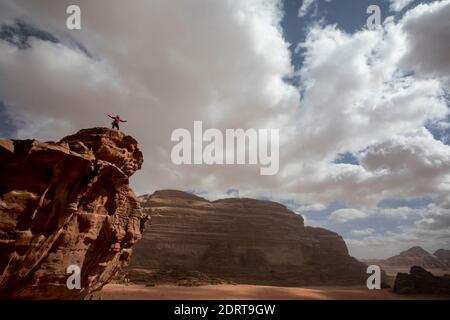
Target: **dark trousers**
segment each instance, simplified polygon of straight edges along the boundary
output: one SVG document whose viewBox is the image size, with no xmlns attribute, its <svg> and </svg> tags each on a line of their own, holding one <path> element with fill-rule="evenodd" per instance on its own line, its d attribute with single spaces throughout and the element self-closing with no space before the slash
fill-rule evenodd
<svg viewBox="0 0 450 320">
<path fill-rule="evenodd" d="M 114 122 L 112 122 L 112 129 L 116 129 L 115 128 L 118 130 L 120 130 L 119 125 L 118 123 Z"/>
</svg>

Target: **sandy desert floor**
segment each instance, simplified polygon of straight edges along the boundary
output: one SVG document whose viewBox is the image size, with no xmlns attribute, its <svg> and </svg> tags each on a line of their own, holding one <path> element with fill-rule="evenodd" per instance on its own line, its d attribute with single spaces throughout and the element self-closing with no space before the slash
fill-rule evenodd
<svg viewBox="0 0 450 320">
<path fill-rule="evenodd" d="M 152 287 L 148 287 L 137 285 L 128 285 L 110 284 L 104 287 L 102 291 L 94 295 L 93 299 L 114 300 L 222 300 L 328 300 L 383 300 L 387 299 L 391 300 L 426 299 L 443 299 L 435 296 L 419 295 L 412 296 L 395 294 L 390 289 L 374 290 L 369 290 L 363 286 L 355 287 L 309 287 L 299 288 L 249 285 L 209 285 L 194 287 L 187 287 L 172 285 L 160 285 Z"/>
</svg>

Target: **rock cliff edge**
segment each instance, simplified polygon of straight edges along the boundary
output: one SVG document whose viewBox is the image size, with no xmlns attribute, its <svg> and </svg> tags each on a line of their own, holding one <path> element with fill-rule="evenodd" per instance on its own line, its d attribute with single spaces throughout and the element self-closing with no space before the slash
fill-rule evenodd
<svg viewBox="0 0 450 320">
<path fill-rule="evenodd" d="M 129 259 L 133 246 L 141 236 L 146 219 L 139 202 L 129 185 L 129 177 L 140 168 L 143 162 L 143 156 L 135 139 L 118 131 L 102 128 L 91 128 L 82 130 L 57 142 L 41 142 L 34 140 L 0 140 L 0 297 L 18 299 L 36 298 L 41 299 L 61 299 L 80 298 L 102 288 Z M 71 264 L 80 268 L 81 289 L 69 290 L 66 284 L 68 278 L 67 269 Z"/>
</svg>

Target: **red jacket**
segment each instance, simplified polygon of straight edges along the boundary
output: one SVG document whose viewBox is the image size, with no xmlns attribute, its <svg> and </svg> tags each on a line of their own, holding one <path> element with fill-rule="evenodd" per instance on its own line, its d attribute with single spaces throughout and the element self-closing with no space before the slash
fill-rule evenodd
<svg viewBox="0 0 450 320">
<path fill-rule="evenodd" d="M 114 117 L 110 115 L 107 115 L 111 118 L 114 119 L 114 123 L 119 124 L 121 122 L 128 122 L 125 120 L 121 120 L 119 116 L 118 115 L 115 117 Z"/>
</svg>

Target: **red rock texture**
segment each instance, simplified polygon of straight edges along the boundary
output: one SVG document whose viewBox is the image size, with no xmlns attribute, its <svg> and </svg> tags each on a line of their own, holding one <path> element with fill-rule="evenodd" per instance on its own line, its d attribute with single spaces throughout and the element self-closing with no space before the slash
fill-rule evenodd
<svg viewBox="0 0 450 320">
<path fill-rule="evenodd" d="M 201 275 L 201 281 L 207 278 L 232 282 L 250 284 L 285 285 L 317 285 L 332 284 L 339 285 L 362 284 L 367 280 L 366 265 L 349 256 L 345 241 L 336 233 L 320 228 L 305 227 L 301 216 L 290 211 L 283 205 L 274 202 L 248 199 L 226 199 L 211 202 L 200 197 L 179 191 L 167 190 L 155 192 L 153 195 L 141 197 L 144 210 L 151 215 L 152 223 L 147 227 L 142 240 L 135 246 L 135 253 L 130 261 L 129 274 L 131 281 L 150 282 L 181 282 L 185 280 L 193 281 L 196 273 Z"/>
<path fill-rule="evenodd" d="M 146 217 L 141 208 L 138 200 L 129 186 L 129 178 L 143 164 L 143 157 L 135 139 L 118 131 L 101 128 L 94 128 L 80 131 L 57 142 L 41 142 L 34 140 L 4 140 L 0 142 L 0 298 L 31 299 L 80 298 L 99 289 L 111 279 L 118 270 L 128 262 L 134 245 L 141 236 Z M 70 264 L 81 267 L 81 290 L 69 290 L 66 285 L 67 278 L 66 269 Z"/>
</svg>

